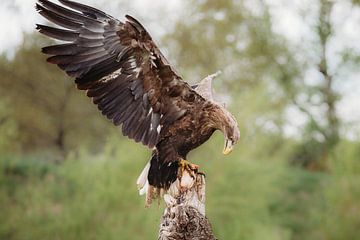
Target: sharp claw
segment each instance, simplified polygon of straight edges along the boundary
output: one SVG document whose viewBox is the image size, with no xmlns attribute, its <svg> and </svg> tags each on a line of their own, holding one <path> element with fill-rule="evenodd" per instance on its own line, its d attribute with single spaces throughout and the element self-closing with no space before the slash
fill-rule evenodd
<svg viewBox="0 0 360 240">
<path fill-rule="evenodd" d="M 195 180 L 195 173 L 196 175 L 199 171 L 198 172 L 199 167 L 198 165 L 191 163 L 184 159 L 182 159 L 179 161 L 180 173 L 180 177 L 186 169 Z"/>
</svg>

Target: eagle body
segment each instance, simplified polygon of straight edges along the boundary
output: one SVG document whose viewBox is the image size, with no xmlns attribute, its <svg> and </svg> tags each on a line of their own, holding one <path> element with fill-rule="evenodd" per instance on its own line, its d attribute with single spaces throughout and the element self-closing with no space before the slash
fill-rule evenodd
<svg viewBox="0 0 360 240">
<path fill-rule="evenodd" d="M 151 160 L 151 165 L 148 178 L 150 185 L 167 189 L 170 185 L 170 184 L 176 180 L 178 170 L 177 165 L 172 165 L 173 162 L 177 163 L 181 159 L 187 159 L 187 153 L 201 145 L 209 139 L 216 129 L 208 124 L 209 112 L 207 107 L 211 108 L 213 104 L 205 103 L 204 106 L 200 104 L 201 108 L 196 112 L 200 113 L 195 115 L 191 114 L 187 114 L 170 126 L 163 129 L 158 143 L 155 150 L 153 152 L 153 156 Z"/>
<path fill-rule="evenodd" d="M 188 152 L 196 148 L 208 140 L 213 133 L 217 129 L 209 124 L 209 120 L 210 116 L 208 114 L 212 111 L 209 111 L 212 106 L 208 103 L 209 106 L 204 106 L 200 105 L 196 115 L 192 114 L 187 114 L 170 126 L 164 129 L 160 137 L 160 140 L 156 147 L 160 150 L 170 148 L 181 158 L 186 159 Z M 167 144 L 164 147 L 161 143 L 163 142 Z M 165 154 L 168 151 L 164 151 Z"/>
<path fill-rule="evenodd" d="M 184 81 L 163 55 L 143 26 L 133 17 L 126 15 L 126 21 L 121 21 L 98 9 L 79 3 L 67 0 L 58 0 L 63 5 L 59 5 L 47 0 L 38 0 L 36 7 L 37 11 L 45 18 L 58 26 L 54 27 L 37 24 L 38 31 L 46 36 L 65 42 L 42 48 L 43 53 L 49 55 L 48 62 L 56 65 L 70 76 L 75 78 L 77 89 L 84 90 L 105 117 L 121 128 L 123 134 L 136 142 L 139 142 L 153 150 L 151 160 L 141 175 L 152 186 L 156 188 L 168 188 L 176 179 L 180 161 L 186 158 L 189 151 L 198 147 L 210 138 L 214 131 L 218 130 L 222 131 L 225 137 L 225 146 L 224 153 L 229 152 L 238 139 L 240 135 L 235 118 L 222 106 L 213 100 L 207 89 L 209 78 L 204 79 L 197 87 L 192 87 Z M 140 186 L 145 184 L 142 180 Z"/>
</svg>

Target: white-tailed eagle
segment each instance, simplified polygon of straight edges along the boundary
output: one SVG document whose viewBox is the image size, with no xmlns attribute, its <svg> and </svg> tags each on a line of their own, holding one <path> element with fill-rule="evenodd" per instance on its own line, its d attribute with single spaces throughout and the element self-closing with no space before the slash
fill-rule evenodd
<svg viewBox="0 0 360 240">
<path fill-rule="evenodd" d="M 199 85 L 192 87 L 179 76 L 160 51 L 145 28 L 133 17 L 126 15 L 126 21 L 121 21 L 98 9 L 75 2 L 66 0 L 59 1 L 63 6 L 58 5 L 46 0 L 38 0 L 36 7 L 37 11 L 48 20 L 61 28 L 37 24 L 37 28 L 40 33 L 66 43 L 43 47 L 42 52 L 50 56 L 47 61 L 57 65 L 70 76 L 75 78 L 77 88 L 85 91 L 104 116 L 122 129 L 122 133 L 132 139 L 152 149 L 152 158 L 138 180 L 139 187 L 150 186 L 154 189 L 166 189 L 177 179 L 179 167 L 194 167 L 185 160 L 188 152 L 206 142 L 216 130 L 220 130 L 224 135 L 225 139 L 224 154 L 229 153 L 240 136 L 236 120 L 222 105 L 213 101 L 211 93 L 211 82 L 212 76 L 205 78 Z"/>
</svg>

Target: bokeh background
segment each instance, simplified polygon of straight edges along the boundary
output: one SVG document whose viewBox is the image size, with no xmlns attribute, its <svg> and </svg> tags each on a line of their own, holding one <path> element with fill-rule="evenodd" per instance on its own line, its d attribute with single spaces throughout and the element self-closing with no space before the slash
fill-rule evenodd
<svg viewBox="0 0 360 240">
<path fill-rule="evenodd" d="M 231 155 L 221 156 L 223 138 L 218 132 L 208 142 L 190 154 L 189 160 L 197 163 L 207 175 L 207 214 L 219 239 L 279 240 L 322 239 L 360 239 L 360 2 L 356 0 L 189 0 L 150 1 L 102 0 L 82 0 L 121 19 L 127 12 L 136 17 L 145 25 L 169 60 L 188 82 L 195 83 L 207 75 L 222 69 L 223 74 L 215 80 L 214 86 L 219 100 L 225 101 L 238 120 L 242 138 Z M 39 49 L 51 42 L 34 32 L 35 23 L 45 22 L 34 11 L 35 0 L 1 0 L 0 12 L 0 239 L 8 240 L 45 239 L 156 239 L 163 204 L 145 210 L 143 197 L 138 196 L 135 181 L 150 156 L 150 151 L 123 137 L 120 131 L 104 118 L 91 103 L 59 69 L 46 63 Z"/>
</svg>

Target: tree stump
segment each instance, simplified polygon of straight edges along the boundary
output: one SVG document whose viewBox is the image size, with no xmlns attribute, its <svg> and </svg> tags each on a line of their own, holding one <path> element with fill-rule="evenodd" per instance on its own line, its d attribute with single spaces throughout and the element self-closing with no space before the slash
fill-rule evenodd
<svg viewBox="0 0 360 240">
<path fill-rule="evenodd" d="M 166 207 L 160 223 L 159 240 L 215 240 L 210 222 L 205 216 L 205 178 L 203 174 L 193 173 L 189 173 L 188 171 L 184 171 L 181 178 L 175 181 L 164 196 L 164 200 L 166 204 Z"/>
</svg>

